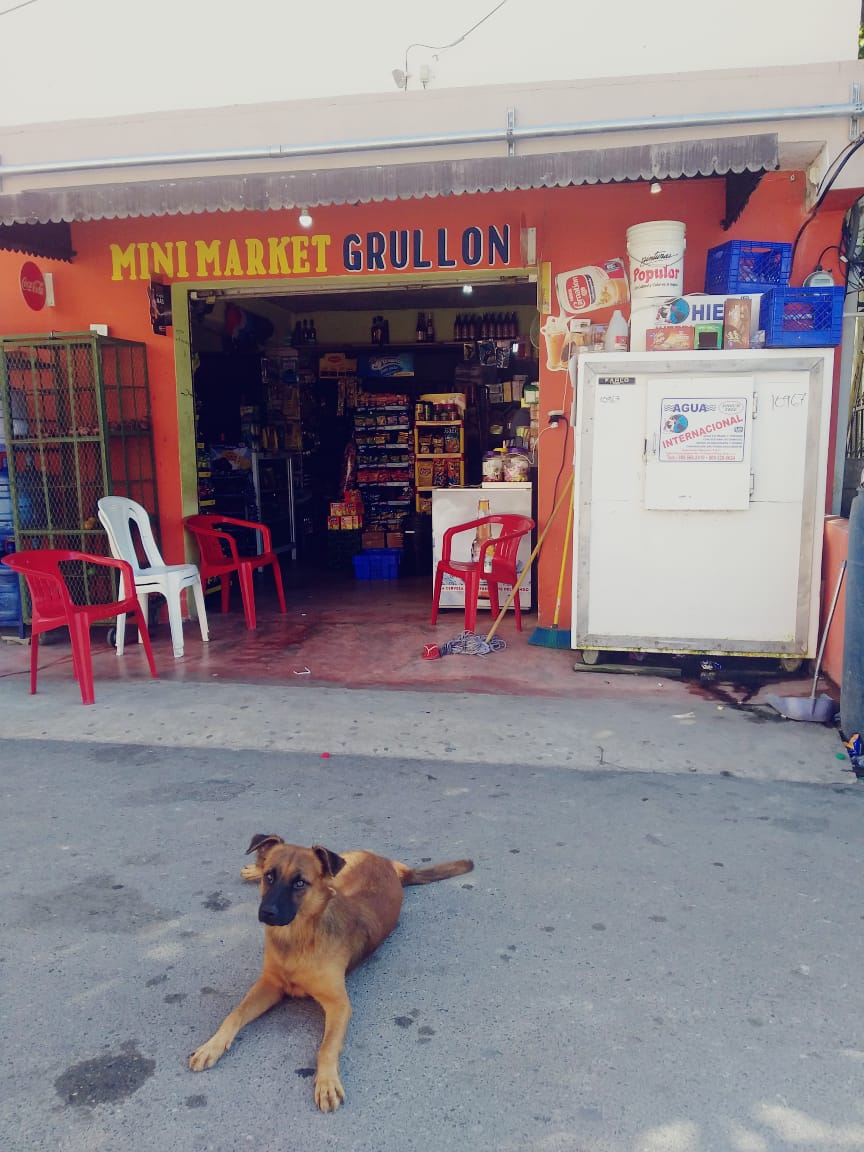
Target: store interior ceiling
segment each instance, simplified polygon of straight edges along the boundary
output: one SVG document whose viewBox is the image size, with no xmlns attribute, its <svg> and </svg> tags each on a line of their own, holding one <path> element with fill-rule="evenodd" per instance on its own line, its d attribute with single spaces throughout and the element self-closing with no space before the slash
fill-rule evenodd
<svg viewBox="0 0 864 1152">
<path fill-rule="evenodd" d="M 464 293 L 461 284 L 440 286 L 417 283 L 375 290 L 367 287 L 337 291 L 304 292 L 292 291 L 268 295 L 264 289 L 234 288 L 227 287 L 212 293 L 200 291 L 195 294 L 199 298 L 214 297 L 246 303 L 261 302 L 287 312 L 300 314 L 318 311 L 370 311 L 374 313 L 401 310 L 408 308 L 420 310 L 443 309 L 478 311 L 537 305 L 537 284 L 528 280 L 511 279 L 501 281 L 474 283 L 470 294 Z"/>
</svg>

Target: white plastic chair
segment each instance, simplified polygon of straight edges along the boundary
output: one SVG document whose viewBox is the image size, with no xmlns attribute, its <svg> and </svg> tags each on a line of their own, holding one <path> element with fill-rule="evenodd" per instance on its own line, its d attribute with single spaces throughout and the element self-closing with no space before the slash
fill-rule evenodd
<svg viewBox="0 0 864 1152">
<path fill-rule="evenodd" d="M 167 603 L 174 656 L 180 659 L 184 654 L 184 646 L 180 595 L 183 588 L 192 588 L 203 641 L 208 642 L 209 636 L 202 584 L 198 567 L 193 564 L 166 565 L 154 539 L 149 514 L 141 505 L 126 497 L 102 497 L 98 502 L 98 514 L 107 534 L 112 555 L 129 563 L 133 569 L 136 595 L 146 620 L 149 595 L 156 593 L 163 596 Z M 117 617 L 116 646 L 118 654 L 123 654 L 125 635 L 125 615 Z M 132 521 L 136 524 L 148 565 L 142 569 L 131 530 Z"/>
</svg>

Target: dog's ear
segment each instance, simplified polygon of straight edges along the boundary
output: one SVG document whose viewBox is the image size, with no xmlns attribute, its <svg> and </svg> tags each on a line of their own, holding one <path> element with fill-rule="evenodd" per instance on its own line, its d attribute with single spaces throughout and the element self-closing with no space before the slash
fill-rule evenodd
<svg viewBox="0 0 864 1152">
<path fill-rule="evenodd" d="M 325 875 L 334 876 L 345 866 L 346 862 L 341 856 L 322 846 L 313 846 L 312 850 L 316 855 L 321 863 Z"/>
<path fill-rule="evenodd" d="M 249 846 L 246 851 L 247 856 L 254 851 L 258 852 L 259 861 L 271 846 L 284 843 L 281 837 L 273 834 L 255 834 L 252 838 Z"/>
</svg>

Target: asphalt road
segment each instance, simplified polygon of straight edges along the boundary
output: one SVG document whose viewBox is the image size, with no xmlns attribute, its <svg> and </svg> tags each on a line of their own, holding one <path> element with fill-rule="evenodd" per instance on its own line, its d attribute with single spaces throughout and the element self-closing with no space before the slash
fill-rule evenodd
<svg viewBox="0 0 864 1152">
<path fill-rule="evenodd" d="M 12 1152 L 229 1152 L 248 1147 L 265 1152 L 757 1152 L 864 1149 L 864 982 L 862 978 L 864 787 L 842 770 L 836 733 L 695 702 L 689 714 L 649 704 L 414 697 L 410 694 L 224 689 L 216 707 L 207 686 L 171 686 L 162 721 L 141 732 L 133 722 L 146 703 L 137 684 L 111 686 L 94 710 L 76 704 L 74 685 L 49 708 L 3 690 L 0 916 L 0 1146 Z M 193 1075 L 185 1062 L 258 976 L 261 948 L 255 889 L 238 878 L 248 840 L 255 832 L 276 832 L 297 843 L 371 849 L 410 863 L 471 855 L 473 874 L 407 892 L 401 924 L 372 960 L 348 978 L 354 1011 L 341 1068 L 348 1101 L 332 1116 L 315 1111 L 311 1077 L 323 1017 L 312 1002 L 288 1002 L 247 1028 L 216 1069 Z M 530 729 L 534 707 L 541 734 L 515 755 L 513 728 Z M 205 734 L 198 723 L 207 707 L 223 721 Z M 447 728 L 474 708 L 476 725 Z"/>
</svg>

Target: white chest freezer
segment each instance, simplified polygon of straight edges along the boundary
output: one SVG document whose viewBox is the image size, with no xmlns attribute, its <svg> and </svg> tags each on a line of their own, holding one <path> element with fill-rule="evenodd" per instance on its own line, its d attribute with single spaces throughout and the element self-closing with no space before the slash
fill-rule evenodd
<svg viewBox="0 0 864 1152">
<path fill-rule="evenodd" d="M 576 396 L 572 646 L 576 649 L 811 657 L 816 653 L 819 616 L 822 531 L 825 503 L 833 358 L 830 348 L 712 352 L 593 354 L 580 358 Z"/>
<path fill-rule="evenodd" d="M 484 482 L 480 488 L 445 488 L 432 491 L 433 576 L 441 555 L 444 531 L 452 526 L 474 520 L 481 514 L 480 501 L 490 514 L 514 514 L 528 517 L 532 515 L 532 483 L 527 481 L 506 483 Z M 444 575 L 440 601 L 440 607 L 464 607 L 464 582 L 448 573 Z M 471 557 L 472 533 L 464 533 L 454 537 L 452 559 L 468 561 Z M 532 573 L 529 572 L 518 591 L 520 610 L 528 611 L 531 607 Z M 521 573 L 529 558 L 532 550 L 531 537 L 529 533 L 520 542 L 517 554 L 517 575 Z M 486 580 L 481 580 L 478 610 L 488 610 L 490 605 Z M 512 590 L 504 584 L 499 589 L 501 605 Z"/>
</svg>

